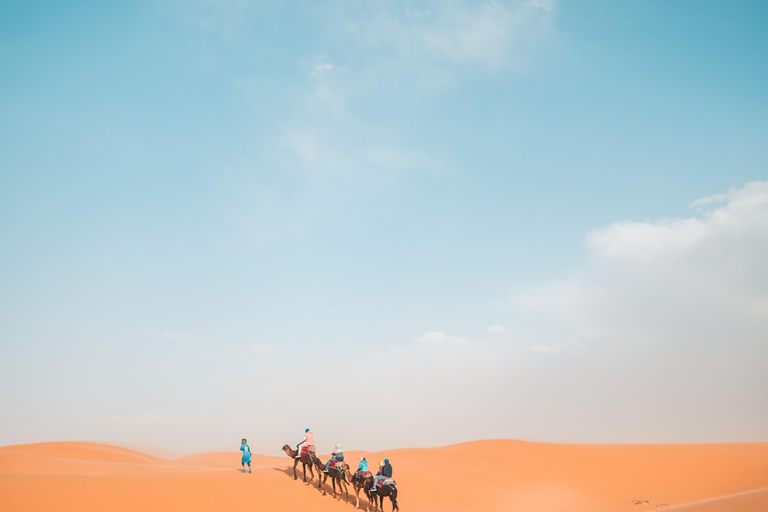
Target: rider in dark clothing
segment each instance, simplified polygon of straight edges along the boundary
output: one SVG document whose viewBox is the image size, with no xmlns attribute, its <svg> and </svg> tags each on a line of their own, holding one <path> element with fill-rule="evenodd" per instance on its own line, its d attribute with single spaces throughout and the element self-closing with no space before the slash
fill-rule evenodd
<svg viewBox="0 0 768 512">
<path fill-rule="evenodd" d="M 388 478 L 392 478 L 392 467 L 390 463 L 389 464 L 389 459 L 385 459 L 384 461 L 380 463 L 380 468 L 376 475 L 374 479 L 373 485 L 370 492 L 375 492 L 377 489 L 378 482 L 384 480 Z"/>
<path fill-rule="evenodd" d="M 392 478 L 392 467 L 388 459 L 385 459 L 385 464 L 382 469 L 381 474 L 383 476 L 386 478 Z"/>
</svg>

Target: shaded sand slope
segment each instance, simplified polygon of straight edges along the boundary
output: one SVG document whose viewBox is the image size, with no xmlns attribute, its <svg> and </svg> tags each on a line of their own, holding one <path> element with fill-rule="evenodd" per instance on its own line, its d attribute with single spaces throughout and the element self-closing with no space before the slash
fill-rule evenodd
<svg viewBox="0 0 768 512">
<path fill-rule="evenodd" d="M 399 502 L 402 511 L 541 511 L 598 512 L 646 511 L 669 507 L 682 512 L 765 511 L 768 498 L 768 443 L 685 445 L 583 445 L 531 443 L 505 440 L 473 442 L 432 449 L 402 449 L 366 454 L 372 466 L 386 456 L 392 460 L 400 493 Z M 152 457 L 126 449 L 87 443 L 45 443 L 0 448 L 0 501 L 2 510 L 91 511 L 132 511 L 147 510 L 182 511 L 233 510 L 352 510 L 354 505 L 322 495 L 316 488 L 300 481 L 294 481 L 290 458 L 254 456 L 254 474 L 239 473 L 239 453 L 214 452 L 194 455 L 170 461 Z M 347 453 L 350 464 L 355 464 L 360 451 Z"/>
</svg>

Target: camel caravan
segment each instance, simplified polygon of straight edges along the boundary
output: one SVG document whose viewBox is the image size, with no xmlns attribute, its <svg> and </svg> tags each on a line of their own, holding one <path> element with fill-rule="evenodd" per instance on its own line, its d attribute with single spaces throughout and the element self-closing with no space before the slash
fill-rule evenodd
<svg viewBox="0 0 768 512">
<path fill-rule="evenodd" d="M 379 509 L 383 512 L 384 498 L 389 497 L 394 511 L 400 511 L 397 502 L 397 487 L 392 475 L 392 467 L 388 458 L 380 462 L 378 472 L 374 475 L 368 468 L 368 462 L 365 457 L 361 457 L 356 471 L 352 473 L 349 465 L 345 462 L 342 447 L 337 444 L 330 459 L 324 463 L 316 456 L 314 437 L 310 429 L 306 429 L 304 439 L 297 445 L 295 450 L 288 445 L 283 446 L 283 451 L 294 460 L 293 469 L 295 481 L 297 477 L 297 466 L 301 462 L 303 471 L 303 481 L 307 483 L 307 468 L 310 473 L 309 483 L 315 478 L 313 467 L 318 473 L 318 489 L 322 489 L 325 482 L 330 477 L 333 489 L 334 497 L 338 497 L 336 488 L 338 483 L 339 493 L 345 493 L 347 501 L 349 497 L 347 483 L 351 483 L 355 491 L 356 503 L 356 509 L 360 506 L 359 492 L 363 491 L 369 502 L 368 512 L 372 506 L 374 511 Z M 323 488 L 323 495 L 327 494 Z"/>
</svg>

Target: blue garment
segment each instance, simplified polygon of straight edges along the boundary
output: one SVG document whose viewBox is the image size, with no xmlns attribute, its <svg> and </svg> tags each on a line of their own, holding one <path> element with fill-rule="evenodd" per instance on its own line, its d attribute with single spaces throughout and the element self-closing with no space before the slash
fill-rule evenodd
<svg viewBox="0 0 768 512">
<path fill-rule="evenodd" d="M 249 446 L 246 444 L 242 445 L 241 444 L 240 450 L 243 452 L 242 457 L 242 463 L 248 463 L 248 465 L 251 461 L 251 452 Z"/>
<path fill-rule="evenodd" d="M 360 461 L 358 468 L 358 472 L 363 471 L 368 471 L 368 461 L 366 460 L 362 460 L 364 461 Z"/>
</svg>

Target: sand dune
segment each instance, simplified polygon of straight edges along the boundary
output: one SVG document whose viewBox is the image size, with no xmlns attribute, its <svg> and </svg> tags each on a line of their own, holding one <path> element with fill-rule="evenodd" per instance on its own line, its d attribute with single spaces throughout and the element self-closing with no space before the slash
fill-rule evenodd
<svg viewBox="0 0 768 512">
<path fill-rule="evenodd" d="M 705 500 L 673 507 L 669 509 L 672 512 L 739 512 L 768 511 L 768 488 Z"/>
<path fill-rule="evenodd" d="M 431 449 L 402 449 L 365 454 L 373 464 L 386 456 L 392 460 L 399 489 L 399 504 L 402 511 L 496 511 L 641 512 L 666 508 L 683 512 L 768 511 L 768 443 L 665 445 L 595 445 L 551 444 L 501 440 L 473 442 Z M 351 510 L 355 504 L 333 499 L 328 484 L 326 497 L 313 486 L 294 480 L 289 457 L 254 456 L 254 474 L 239 473 L 239 452 L 212 452 L 166 460 L 118 447 L 87 443 L 41 443 L 0 448 L 0 502 L 3 510 L 90 511 L 127 511 L 150 510 L 178 511 L 237 510 Z M 350 462 L 363 452 L 348 452 Z"/>
</svg>

